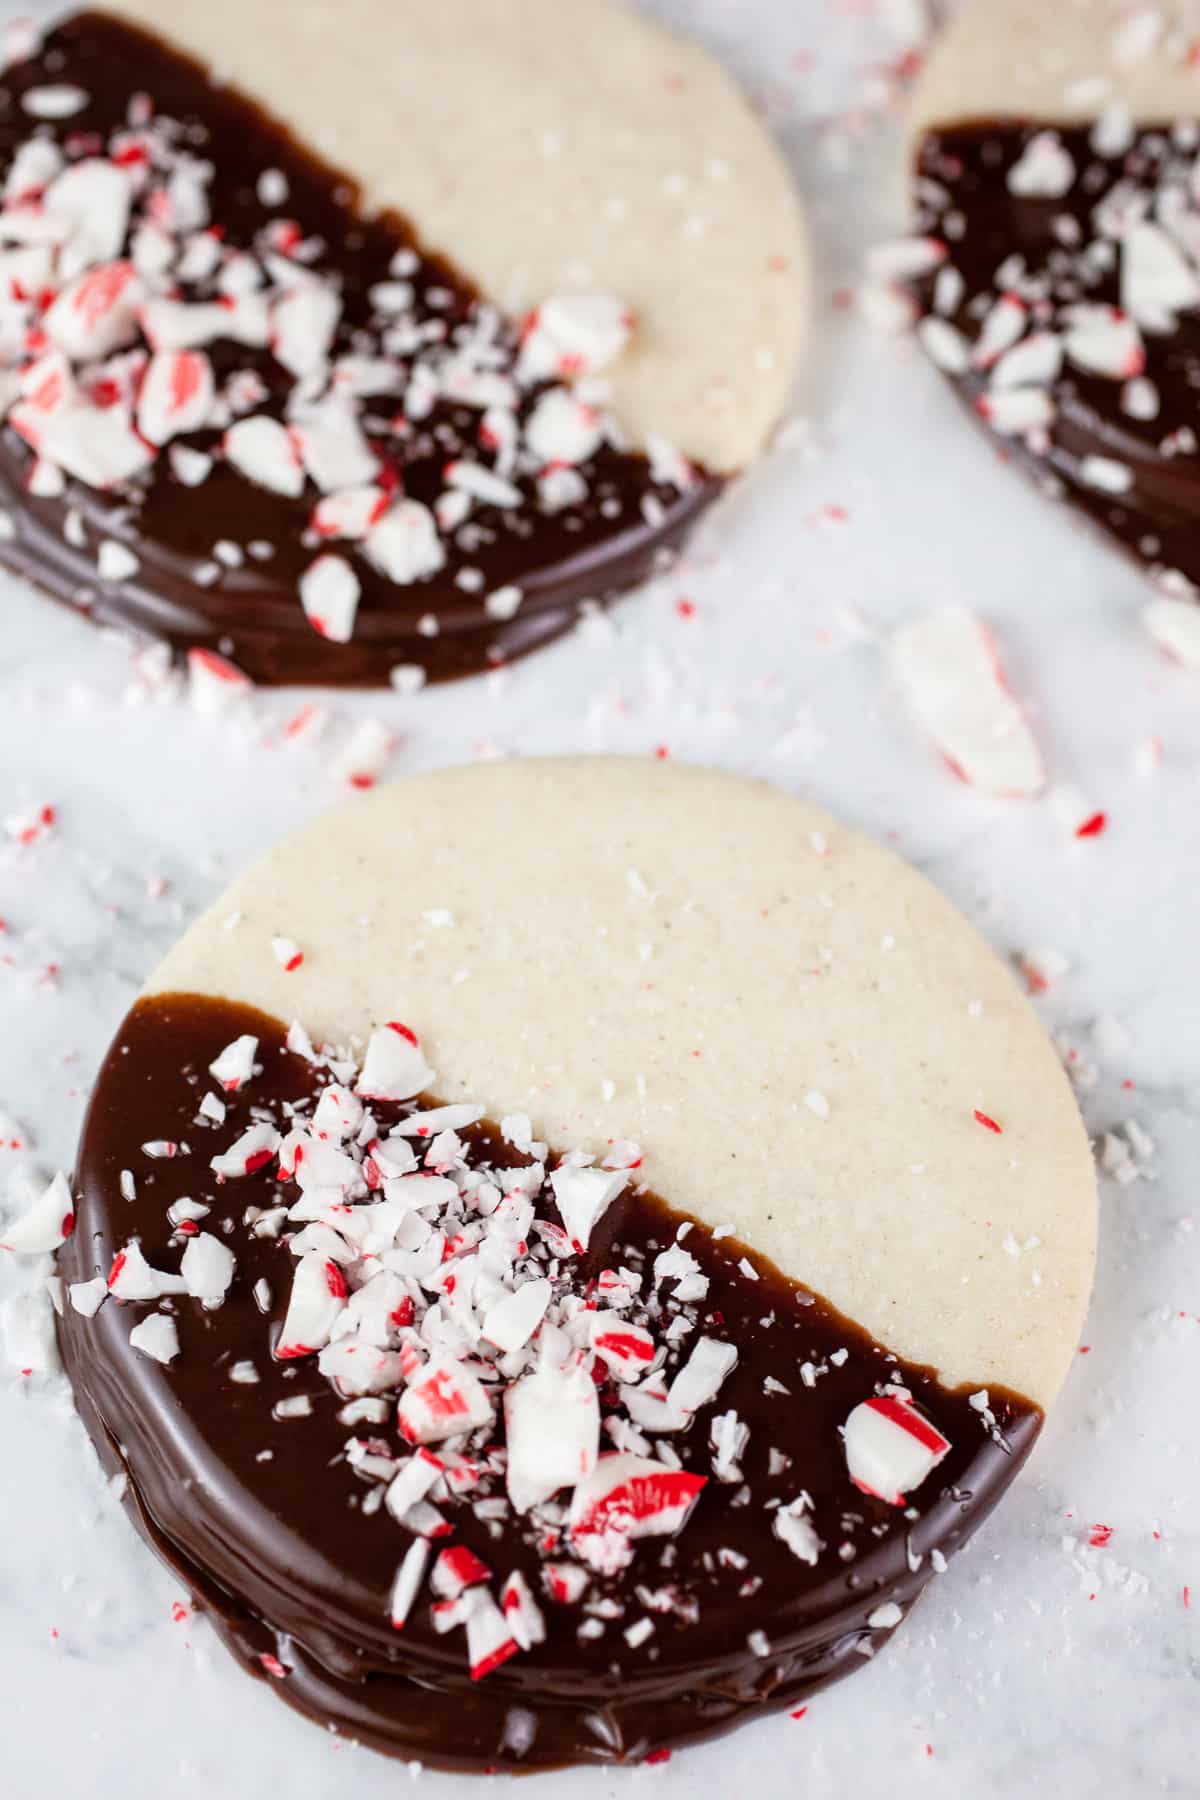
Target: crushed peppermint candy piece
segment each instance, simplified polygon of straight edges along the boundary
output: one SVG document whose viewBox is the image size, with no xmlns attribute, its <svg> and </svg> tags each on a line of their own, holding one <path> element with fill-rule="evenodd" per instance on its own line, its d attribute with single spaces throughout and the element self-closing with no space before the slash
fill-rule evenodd
<svg viewBox="0 0 1200 1800">
<path fill-rule="evenodd" d="M 66 1176 L 59 1171 L 21 1216 L 7 1226 L 0 1237 L 0 1247 L 18 1254 L 39 1255 L 54 1251 L 72 1234 L 75 1224 L 75 1208 Z"/>
<path fill-rule="evenodd" d="M 231 1042 L 209 1066 L 209 1072 L 227 1093 L 236 1093 L 252 1078 L 259 1039 L 252 1034 L 243 1034 Z"/>
<path fill-rule="evenodd" d="M 1008 689 L 992 638 L 983 625 L 964 607 L 949 606 L 912 622 L 893 636 L 890 657 L 892 671 L 916 714 L 956 774 L 990 794 L 1013 797 L 1034 795 L 1044 787 L 1045 773 L 1037 747 L 1020 710 Z"/>
<path fill-rule="evenodd" d="M 683 1527 L 707 1479 L 650 1459 L 624 1453 L 602 1455 L 592 1472 L 574 1488 L 569 1515 L 569 1528 L 576 1551 L 593 1569 L 614 1574 L 632 1560 L 632 1541 L 651 1535 L 673 1535 Z"/>
<path fill-rule="evenodd" d="M 493 1408 L 486 1391 L 476 1376 L 462 1363 L 445 1354 L 434 1355 L 408 1382 L 397 1409 L 399 1429 L 410 1443 L 426 1444 L 474 1430 L 491 1423 Z"/>
<path fill-rule="evenodd" d="M 626 1187 L 628 1177 L 623 1171 L 608 1171 L 600 1168 L 563 1165 L 551 1174 L 551 1186 L 568 1236 L 579 1252 L 587 1249 L 592 1231 L 607 1209 Z"/>
<path fill-rule="evenodd" d="M 211 1233 L 200 1232 L 190 1237 L 179 1267 L 188 1293 L 210 1307 L 222 1304 L 233 1276 L 236 1264 L 234 1255 L 225 1244 Z"/>
<path fill-rule="evenodd" d="M 397 1021 L 392 1021 L 370 1034 L 355 1092 L 369 1099 L 388 1100 L 405 1100 L 416 1096 L 434 1080 L 434 1073 L 427 1064 L 416 1036 L 409 1027 Z"/>
<path fill-rule="evenodd" d="M 165 1365 L 170 1363 L 179 1353 L 179 1343 L 177 1327 L 174 1320 L 162 1313 L 152 1313 L 142 1320 L 130 1331 L 129 1340 L 132 1347 L 147 1356 Z"/>
<path fill-rule="evenodd" d="M 332 642 L 345 643 L 351 641 L 361 589 L 357 575 L 345 559 L 335 555 L 324 555 L 317 558 L 301 576 L 299 586 L 302 607 L 314 630 Z"/>
<path fill-rule="evenodd" d="M 634 320 L 628 308 L 610 295 L 559 295 L 544 301 L 526 322 L 517 369 L 518 379 L 528 382 L 592 374 L 611 365 L 623 353 L 633 332 Z"/>
<path fill-rule="evenodd" d="M 298 497 L 304 488 L 304 470 L 295 444 L 287 428 L 277 420 L 266 415 L 257 415 L 236 422 L 226 432 L 222 447 L 227 460 L 249 480 L 285 496 Z"/>
<path fill-rule="evenodd" d="M 846 1458 L 851 1479 L 861 1490 L 893 1505 L 903 1505 L 906 1495 L 919 1486 L 951 1449 L 950 1442 L 908 1400 L 891 1391 L 861 1403 L 850 1413 L 844 1428 Z"/>
<path fill-rule="evenodd" d="M 595 1385 L 586 1369 L 577 1362 L 563 1369 L 544 1361 L 538 1369 L 510 1387 L 505 1393 L 504 1410 L 508 1448 L 507 1491 L 519 1514 L 590 1475 L 596 1465 L 599 1447 L 600 1417 Z"/>
</svg>

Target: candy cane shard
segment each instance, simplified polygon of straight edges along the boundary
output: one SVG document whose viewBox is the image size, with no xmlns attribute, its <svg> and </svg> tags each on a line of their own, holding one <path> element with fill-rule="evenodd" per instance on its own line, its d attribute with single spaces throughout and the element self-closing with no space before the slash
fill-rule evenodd
<svg viewBox="0 0 1200 1800">
<path fill-rule="evenodd" d="M 337 1264 L 320 1252 L 310 1252 L 300 1257 L 295 1267 L 287 1311 L 275 1353 L 278 1360 L 292 1360 L 315 1353 L 327 1344 L 344 1309 L 347 1296 L 346 1279 Z"/>
<path fill-rule="evenodd" d="M 422 1584 L 430 1553 L 429 1543 L 417 1537 L 410 1545 L 398 1568 L 391 1591 L 389 1611 L 392 1625 L 397 1631 L 403 1628 Z"/>
<path fill-rule="evenodd" d="M 370 1099 L 401 1100 L 415 1097 L 434 1080 L 434 1073 L 427 1064 L 415 1034 L 401 1022 L 393 1021 L 371 1033 L 355 1089 L 356 1093 Z"/>
<path fill-rule="evenodd" d="M 890 670 L 915 716 L 932 737 L 949 764 L 962 779 L 993 795 L 1027 797 L 1042 791 L 1046 775 L 1038 749 L 1022 713 L 1009 691 L 991 636 L 979 620 L 963 606 L 949 606 L 915 620 L 893 635 L 889 655 Z"/>
<path fill-rule="evenodd" d="M 624 1171 L 610 1171 L 599 1168 L 562 1165 L 551 1174 L 550 1181 L 564 1226 L 571 1240 L 580 1252 L 587 1249 L 592 1231 L 606 1210 L 626 1187 L 628 1178 Z"/>
<path fill-rule="evenodd" d="M 190 1238 L 182 1258 L 180 1268 L 188 1293 L 210 1307 L 220 1306 L 224 1300 L 235 1271 L 236 1259 L 228 1247 L 212 1234 L 201 1232 Z"/>
<path fill-rule="evenodd" d="M 500 1604 L 509 1627 L 521 1650 L 526 1651 L 545 1641 L 546 1633 L 545 1619 L 522 1572 L 516 1569 L 508 1577 L 501 1590 Z"/>
<path fill-rule="evenodd" d="M 519 380 L 531 383 L 556 377 L 566 378 L 595 373 L 611 365 L 624 351 L 634 330 L 634 320 L 628 308 L 614 296 L 577 294 L 549 297 L 526 321 L 516 373 Z"/>
<path fill-rule="evenodd" d="M 179 1353 L 179 1342 L 176 1322 L 165 1314 L 154 1313 L 139 1322 L 130 1332 L 129 1341 L 131 1346 L 145 1355 L 165 1365 L 169 1364 Z"/>
<path fill-rule="evenodd" d="M 315 632 L 333 642 L 348 643 L 352 638 L 361 589 L 357 574 L 343 558 L 335 555 L 324 555 L 317 558 L 300 578 L 299 589 L 302 607 Z"/>
<path fill-rule="evenodd" d="M 597 1464 L 600 1430 L 600 1410 L 595 1385 L 586 1369 L 578 1362 L 562 1369 L 544 1361 L 539 1368 L 508 1388 L 503 1399 L 508 1452 L 506 1488 L 515 1510 L 522 1514 L 565 1487 L 577 1484 L 589 1476 Z"/>
<path fill-rule="evenodd" d="M 577 1554 L 592 1568 L 607 1574 L 619 1572 L 633 1557 L 633 1542 L 647 1536 L 673 1535 L 683 1528 L 708 1478 L 639 1456 L 619 1452 L 601 1457 L 592 1472 L 575 1486 L 568 1517 L 570 1535 Z"/>
<path fill-rule="evenodd" d="M 418 1372 L 410 1378 L 398 1405 L 397 1420 L 401 1433 L 412 1444 L 426 1444 L 471 1431 L 490 1424 L 493 1417 L 492 1403 L 479 1379 L 463 1364 L 444 1352 L 435 1352 Z"/>
<path fill-rule="evenodd" d="M 774 1512 L 772 1528 L 775 1534 L 799 1560 L 811 1566 L 816 1566 L 823 1546 L 810 1519 L 811 1502 L 805 1493 Z"/>
<path fill-rule="evenodd" d="M 231 1042 L 209 1066 L 209 1072 L 227 1093 L 236 1093 L 249 1081 L 253 1073 L 258 1040 L 254 1035 L 244 1034 Z"/>
<path fill-rule="evenodd" d="M 183 1277 L 150 1266 L 137 1242 L 129 1242 L 115 1255 L 107 1276 L 107 1286 L 114 1298 L 121 1301 L 141 1301 L 156 1300 L 164 1296 L 186 1292 L 186 1284 Z"/>
<path fill-rule="evenodd" d="M 950 1441 L 908 1400 L 895 1392 L 871 1398 L 854 1408 L 844 1426 L 845 1450 L 849 1474 L 856 1487 L 892 1505 L 903 1505 L 906 1495 L 918 1488 L 950 1451 Z"/>
<path fill-rule="evenodd" d="M 303 491 L 305 478 L 302 463 L 291 434 L 281 422 L 264 414 L 237 421 L 226 432 L 222 447 L 229 463 L 250 481 L 287 497 L 298 497 Z"/>
<path fill-rule="evenodd" d="M 137 423 L 140 434 L 154 445 L 165 445 L 174 437 L 201 429 L 208 422 L 215 396 L 215 381 L 210 360 L 201 350 L 163 350 L 149 358 L 138 401 Z"/>
<path fill-rule="evenodd" d="M 0 1247 L 16 1254 L 40 1255 L 50 1253 L 59 1248 L 73 1232 L 75 1224 L 74 1204 L 66 1176 L 58 1171 L 27 1210 L 5 1228 L 0 1239 Z"/>
</svg>

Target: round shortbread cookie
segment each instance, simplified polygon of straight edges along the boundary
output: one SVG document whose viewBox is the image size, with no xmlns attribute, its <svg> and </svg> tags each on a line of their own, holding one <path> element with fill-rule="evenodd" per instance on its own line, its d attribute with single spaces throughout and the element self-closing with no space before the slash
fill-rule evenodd
<svg viewBox="0 0 1200 1800">
<path fill-rule="evenodd" d="M 1049 8 L 1024 0 L 982 0 L 964 10 L 935 45 L 914 99 L 911 132 L 917 241 L 900 251 L 896 269 L 912 279 L 924 347 L 969 404 L 1051 497 L 1064 498 L 1149 570 L 1166 597 L 1147 613 L 1150 626 L 1174 654 L 1186 654 L 1196 629 L 1185 606 L 1200 590 L 1196 519 L 1200 511 L 1200 465 L 1192 405 L 1200 368 L 1200 213 L 1195 200 L 1200 121 L 1195 75 L 1200 9 L 1190 3 L 1131 9 L 1113 0 L 1069 0 Z"/>
<path fill-rule="evenodd" d="M 11 316 L 0 354 L 8 428 L 0 437 L 0 490 L 13 514 L 0 559 L 93 618 L 158 635 L 263 682 L 382 685 L 465 675 L 527 653 L 571 628 L 583 607 L 605 603 L 664 569 L 699 514 L 765 448 L 790 391 L 809 303 L 807 254 L 796 199 L 781 158 L 734 83 L 707 53 L 602 0 L 456 0 L 437 8 L 375 0 L 295 8 L 283 35 L 270 4 L 173 7 L 139 0 L 120 10 L 74 14 L 0 73 L 0 225 Z"/>
<path fill-rule="evenodd" d="M 1060 1063 L 1005 968 L 923 878 L 826 815 L 761 785 L 684 766 L 598 758 L 480 765 L 413 778 L 315 822 L 237 882 L 159 967 L 120 1030 L 94 1088 L 71 1199 L 61 1176 L 5 1241 L 32 1251 L 63 1241 L 61 1342 L 80 1413 L 143 1534 L 198 1597 L 236 1657 L 304 1714 L 389 1753 L 470 1769 L 634 1760 L 715 1733 L 863 1666 L 1016 1477 L 1073 1355 L 1091 1277 L 1096 1207 L 1089 1149 Z"/>
</svg>

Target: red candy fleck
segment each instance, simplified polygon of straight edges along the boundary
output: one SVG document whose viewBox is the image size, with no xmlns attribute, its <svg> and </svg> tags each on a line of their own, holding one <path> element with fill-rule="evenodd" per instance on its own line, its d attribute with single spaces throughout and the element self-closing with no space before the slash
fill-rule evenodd
<svg viewBox="0 0 1200 1800">
<path fill-rule="evenodd" d="M 973 1114 L 975 1121 L 989 1131 L 998 1135 L 1002 1133 L 1002 1126 L 991 1117 L 980 1110 L 975 1109 Z"/>
</svg>

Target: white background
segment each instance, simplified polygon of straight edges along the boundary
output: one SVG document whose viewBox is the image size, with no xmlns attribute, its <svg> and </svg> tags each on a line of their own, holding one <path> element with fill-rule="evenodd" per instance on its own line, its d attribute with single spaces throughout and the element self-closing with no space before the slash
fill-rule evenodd
<svg viewBox="0 0 1200 1800">
<path fill-rule="evenodd" d="M 803 1720 L 771 1719 L 655 1769 L 548 1777 L 536 1792 L 595 1797 L 655 1786 L 662 1796 L 879 1797 L 1196 1794 L 1200 1657 L 1200 1252 L 1192 1227 L 1197 1140 L 1197 895 L 1200 891 L 1200 678 L 1166 664 L 1143 631 L 1141 578 L 1003 469 L 907 341 L 877 336 L 838 300 L 857 280 L 863 248 L 902 219 L 895 18 L 864 0 L 679 0 L 656 7 L 710 42 L 748 84 L 792 163 L 811 215 L 817 276 L 812 356 L 781 446 L 715 513 L 672 578 L 509 675 L 415 696 L 334 700 L 326 740 L 310 749 L 277 746 L 295 696 L 263 695 L 239 722 L 202 720 L 175 696 L 148 700 L 132 678 L 128 649 L 7 579 L 0 586 L 0 820 L 52 803 L 59 825 L 45 841 L 23 850 L 0 832 L 0 1107 L 22 1122 L 42 1164 L 69 1167 L 90 1076 L 134 990 L 184 924 L 261 847 L 338 797 L 330 757 L 356 717 L 379 716 L 398 733 L 394 774 L 488 753 L 655 748 L 771 778 L 875 831 L 928 871 L 1006 953 L 1055 945 L 1073 968 L 1038 1005 L 1094 1078 L 1080 1097 L 1094 1135 L 1134 1117 L 1159 1147 L 1136 1184 L 1102 1183 L 1101 1263 L 1086 1345 L 1027 1476 L 876 1663 L 815 1699 Z M 58 1378 L 0 1373 L 0 1633 L 6 1797 L 200 1795 L 249 1800 L 277 1785 L 292 1800 L 390 1796 L 408 1785 L 403 1769 L 323 1738 L 229 1666 L 202 1619 L 171 1620 L 180 1589 L 145 1553 L 102 1483 Z M 1109 819 L 1103 837 L 1074 843 L 1045 804 L 995 803 L 954 782 L 888 690 L 880 644 L 895 623 L 945 601 L 968 602 L 991 623 L 1056 780 L 1074 783 Z M 434 1800 L 471 1791 L 466 1780 L 424 1775 Z M 1105 1547 L 1087 1545 L 1094 1524 L 1113 1528 Z M 0 1265 L 0 1294 L 24 1278 Z M 21 1157 L 0 1149 L 0 1182 Z"/>
</svg>

